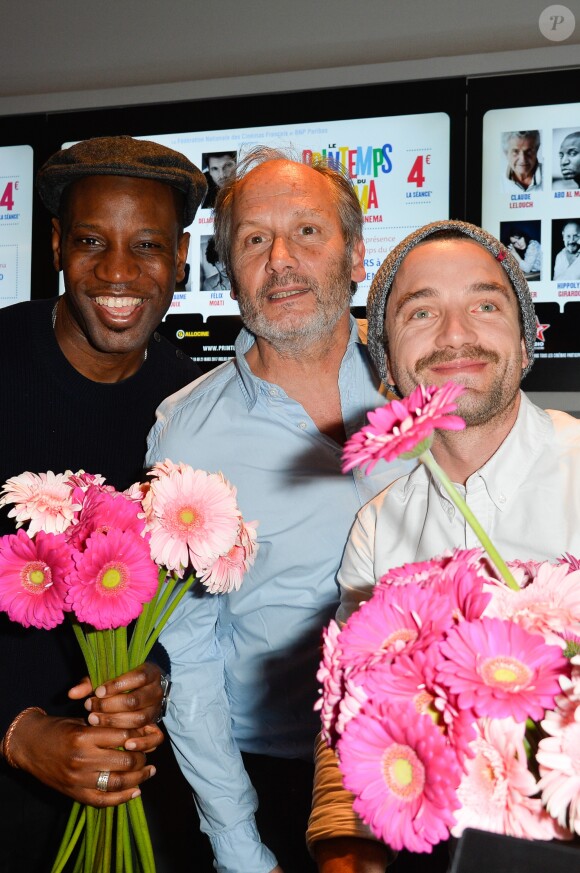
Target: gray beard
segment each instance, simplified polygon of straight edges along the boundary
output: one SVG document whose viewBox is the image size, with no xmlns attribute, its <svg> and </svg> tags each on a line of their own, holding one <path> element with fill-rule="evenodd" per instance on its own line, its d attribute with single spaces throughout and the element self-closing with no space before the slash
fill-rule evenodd
<svg viewBox="0 0 580 873">
<path fill-rule="evenodd" d="M 294 357 L 305 353 L 315 344 L 321 343 L 326 339 L 331 343 L 335 326 L 349 308 L 351 299 L 350 282 L 351 266 L 349 257 L 344 257 L 328 275 L 323 286 L 308 277 L 292 274 L 281 277 L 276 276 L 259 289 L 254 301 L 235 282 L 241 317 L 245 327 L 255 335 L 269 343 L 276 351 L 285 356 Z M 283 320 L 279 323 L 273 323 L 266 317 L 260 304 L 274 289 L 282 289 L 289 284 L 306 284 L 315 296 L 317 303 L 316 311 L 306 317 Z M 287 309 L 291 310 L 293 304 L 289 303 Z"/>
</svg>

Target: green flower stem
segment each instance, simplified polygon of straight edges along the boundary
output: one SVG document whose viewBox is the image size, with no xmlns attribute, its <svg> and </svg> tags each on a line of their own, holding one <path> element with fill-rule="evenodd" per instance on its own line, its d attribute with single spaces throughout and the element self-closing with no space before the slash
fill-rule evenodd
<svg viewBox="0 0 580 873">
<path fill-rule="evenodd" d="M 139 859 L 141 863 L 144 873 L 155 873 L 155 865 L 153 849 L 150 837 L 145 814 L 143 807 L 141 796 L 128 801 L 127 809 L 132 827 L 133 835 L 137 849 Z"/>
<path fill-rule="evenodd" d="M 425 465 L 444 488 L 454 504 L 461 513 L 479 539 L 505 583 L 513 590 L 520 591 L 519 587 L 509 570 L 505 562 L 473 513 L 461 496 L 447 475 L 435 460 L 429 449 L 420 455 L 419 460 Z"/>
<path fill-rule="evenodd" d="M 65 832 L 56 858 L 51 869 L 51 873 L 61 873 L 70 857 L 82 833 L 85 823 L 85 819 L 86 815 L 85 810 L 78 802 L 74 802 Z"/>
<path fill-rule="evenodd" d="M 94 681 L 96 677 L 97 669 L 96 661 L 94 653 L 94 649 L 85 635 L 80 624 L 76 618 L 71 615 L 71 620 L 74 632 L 84 657 L 88 672 L 94 687 Z"/>
</svg>

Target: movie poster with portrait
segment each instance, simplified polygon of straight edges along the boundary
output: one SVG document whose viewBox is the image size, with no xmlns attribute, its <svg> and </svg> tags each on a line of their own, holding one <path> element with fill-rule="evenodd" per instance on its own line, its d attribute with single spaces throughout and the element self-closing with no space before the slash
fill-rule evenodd
<svg viewBox="0 0 580 873">
<path fill-rule="evenodd" d="M 580 103 L 489 110 L 483 118 L 482 226 L 500 238 L 515 256 L 528 279 L 537 314 L 536 358 L 580 358 L 580 212 Z"/>
</svg>

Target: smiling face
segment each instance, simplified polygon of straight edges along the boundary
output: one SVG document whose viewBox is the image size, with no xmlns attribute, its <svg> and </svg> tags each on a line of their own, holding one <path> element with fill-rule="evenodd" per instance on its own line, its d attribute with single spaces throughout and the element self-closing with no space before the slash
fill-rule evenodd
<svg viewBox="0 0 580 873">
<path fill-rule="evenodd" d="M 565 225 L 563 229 L 562 234 L 565 249 L 566 249 L 571 256 L 577 256 L 580 249 L 580 225 L 574 222 L 570 222 Z"/>
<path fill-rule="evenodd" d="M 307 166 L 283 160 L 275 160 L 262 164 L 247 174 L 236 193 L 232 217 L 232 295 L 237 297 L 244 324 L 257 336 L 279 349 L 288 348 L 295 351 L 330 334 L 341 317 L 348 317 L 350 301 L 350 282 L 364 279 L 364 244 L 360 241 L 355 242 L 351 253 L 347 249 L 331 183 L 323 176 Z"/>
<path fill-rule="evenodd" d="M 513 137 L 509 140 L 506 152 L 510 173 L 520 184 L 525 185 L 531 184 L 537 165 L 537 157 L 538 147 L 535 141 L 532 137 Z"/>
<path fill-rule="evenodd" d="M 65 289 L 65 312 L 59 315 L 58 339 L 68 360 L 83 373 L 85 355 L 97 358 L 102 354 L 127 355 L 144 350 L 153 331 L 161 321 L 170 304 L 176 283 L 183 278 L 189 235 L 182 232 L 179 219 L 179 194 L 166 184 L 157 181 L 115 176 L 90 176 L 77 181 L 68 188 L 61 220 L 53 219 L 53 251 L 55 267 L 63 270 Z"/>
<path fill-rule="evenodd" d="M 576 132 L 567 136 L 563 141 L 560 147 L 559 153 L 559 157 L 562 176 L 566 179 L 575 179 L 580 186 L 580 132 Z"/>
<path fill-rule="evenodd" d="M 528 363 L 521 331 L 517 298 L 503 269 L 486 249 L 471 240 L 429 240 L 418 245 L 406 256 L 398 270 L 387 303 L 384 334 L 388 337 L 387 365 L 390 379 L 402 393 L 408 394 L 419 384 L 440 386 L 449 381 L 464 385 L 467 390 L 458 400 L 459 412 L 469 426 L 486 423 L 496 416 L 508 414 L 517 407 L 522 370 Z"/>
</svg>

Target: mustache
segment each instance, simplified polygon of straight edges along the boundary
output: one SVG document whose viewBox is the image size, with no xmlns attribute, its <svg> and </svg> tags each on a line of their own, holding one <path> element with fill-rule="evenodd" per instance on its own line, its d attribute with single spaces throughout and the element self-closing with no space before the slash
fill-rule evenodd
<svg viewBox="0 0 580 873">
<path fill-rule="evenodd" d="M 448 349 L 437 350 L 419 359 L 415 365 L 415 370 L 417 371 L 441 364 L 450 363 L 456 360 L 464 359 L 483 360 L 496 364 L 499 363 L 499 356 L 496 352 L 485 349 L 481 346 L 476 345 L 463 348 L 457 351 L 452 351 Z"/>
<path fill-rule="evenodd" d="M 290 285 L 303 285 L 311 289 L 316 292 L 320 285 L 310 277 L 297 274 L 286 274 L 281 276 L 277 275 L 272 275 L 260 288 L 258 292 L 258 298 L 265 297 L 274 290 L 281 290 Z"/>
</svg>

